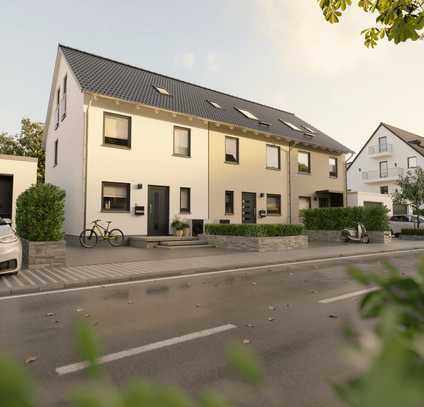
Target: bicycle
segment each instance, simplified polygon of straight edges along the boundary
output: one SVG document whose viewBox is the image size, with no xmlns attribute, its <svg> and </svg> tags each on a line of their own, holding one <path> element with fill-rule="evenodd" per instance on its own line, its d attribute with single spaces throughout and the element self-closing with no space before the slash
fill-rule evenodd
<svg viewBox="0 0 424 407">
<path fill-rule="evenodd" d="M 109 231 L 111 221 L 105 221 L 107 224 L 106 228 L 98 223 L 103 220 L 97 219 L 92 222 L 93 226 L 89 229 L 84 229 L 80 234 L 79 238 L 81 246 L 87 248 L 91 248 L 95 247 L 98 243 L 99 239 L 107 240 L 111 246 L 115 247 L 119 247 L 123 243 L 124 239 L 124 235 L 121 230 L 116 228 Z"/>
</svg>

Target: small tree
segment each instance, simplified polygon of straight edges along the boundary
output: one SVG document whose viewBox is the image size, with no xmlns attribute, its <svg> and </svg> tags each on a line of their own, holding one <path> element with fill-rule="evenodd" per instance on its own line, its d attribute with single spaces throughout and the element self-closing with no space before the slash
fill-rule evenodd
<svg viewBox="0 0 424 407">
<path fill-rule="evenodd" d="M 57 241 L 63 239 L 64 208 L 65 198 L 65 191 L 51 184 L 37 184 L 28 189 L 19 196 L 16 203 L 16 225 L 18 234 L 23 238 L 32 241 Z"/>
<path fill-rule="evenodd" d="M 410 205 L 413 209 L 417 216 L 417 229 L 420 225 L 420 218 L 421 208 L 424 204 L 424 172 L 422 168 L 416 168 L 415 170 L 411 170 L 407 172 L 405 176 L 401 176 L 398 182 L 400 189 L 396 191 L 393 195 L 393 200 L 395 204 L 404 205 Z"/>
</svg>

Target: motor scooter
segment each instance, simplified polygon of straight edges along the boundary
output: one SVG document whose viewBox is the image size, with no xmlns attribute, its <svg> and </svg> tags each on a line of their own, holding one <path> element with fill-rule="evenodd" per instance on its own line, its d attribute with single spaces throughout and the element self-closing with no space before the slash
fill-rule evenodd
<svg viewBox="0 0 424 407">
<path fill-rule="evenodd" d="M 369 236 L 364 225 L 360 223 L 358 223 L 355 228 L 350 228 L 352 229 L 347 228 L 343 230 L 342 230 L 341 234 L 344 241 L 347 242 L 368 243 L 370 242 Z"/>
</svg>

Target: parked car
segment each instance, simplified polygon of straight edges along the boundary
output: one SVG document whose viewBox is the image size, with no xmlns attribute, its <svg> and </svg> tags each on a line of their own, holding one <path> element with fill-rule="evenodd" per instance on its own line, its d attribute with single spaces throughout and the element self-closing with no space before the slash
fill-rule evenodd
<svg viewBox="0 0 424 407">
<path fill-rule="evenodd" d="M 395 215 L 390 218 L 389 222 L 391 229 L 392 234 L 396 236 L 400 234 L 402 229 L 409 229 L 417 227 L 417 215 Z M 420 229 L 424 229 L 424 217 L 420 216 Z"/>
<path fill-rule="evenodd" d="M 0 218 L 0 275 L 6 274 L 17 273 L 21 269 L 22 261 L 22 246 L 20 240 L 14 231 L 11 226 L 11 221 L 7 219 Z"/>
</svg>

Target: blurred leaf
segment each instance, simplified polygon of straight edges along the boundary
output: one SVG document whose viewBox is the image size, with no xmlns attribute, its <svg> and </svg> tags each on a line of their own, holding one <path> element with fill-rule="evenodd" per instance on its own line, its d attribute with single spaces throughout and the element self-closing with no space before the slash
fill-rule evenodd
<svg viewBox="0 0 424 407">
<path fill-rule="evenodd" d="M 99 345 L 96 337 L 90 326 L 86 323 L 82 321 L 79 321 L 78 326 L 77 345 L 77 349 L 79 353 L 83 360 L 88 362 L 89 366 L 88 371 L 91 376 L 95 377 L 99 374 L 100 370 L 97 362 Z"/>
<path fill-rule="evenodd" d="M 233 405 L 224 399 L 220 396 L 211 392 L 206 392 L 201 395 L 200 399 L 200 403 L 201 407 L 233 407 Z"/>
<path fill-rule="evenodd" d="M 261 368 L 260 363 L 255 353 L 248 346 L 239 344 L 234 344 L 228 348 L 228 358 L 231 364 L 239 373 L 243 379 L 252 384 L 259 384 L 263 379 L 263 373 Z"/>
</svg>

